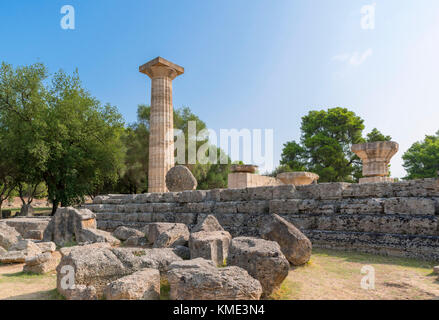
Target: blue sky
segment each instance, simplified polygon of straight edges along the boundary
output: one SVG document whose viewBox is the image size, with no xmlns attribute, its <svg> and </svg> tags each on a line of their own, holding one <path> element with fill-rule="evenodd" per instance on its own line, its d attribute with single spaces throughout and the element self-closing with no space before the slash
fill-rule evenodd
<svg viewBox="0 0 439 320">
<path fill-rule="evenodd" d="M 68 72 L 78 69 L 85 86 L 100 100 L 117 106 L 127 122 L 135 121 L 137 104 L 150 102 L 150 80 L 138 72 L 138 66 L 159 55 L 186 68 L 185 74 L 174 81 L 174 107 L 188 106 L 215 131 L 221 128 L 274 129 L 275 165 L 279 161 L 283 143 L 300 137 L 300 118 L 310 110 L 339 106 L 351 109 L 364 119 L 367 132 L 376 127 L 400 143 L 400 150 L 392 162 L 392 174 L 397 177 L 405 176 L 400 156 L 415 142 L 439 130 L 439 0 L 377 0 L 373 1 L 351 0 L 224 0 L 220 1 L 176 0 L 64 0 L 18 0 L 0 2 L 0 60 L 17 65 L 44 62 L 53 73 L 61 68 Z M 376 3 L 375 30 L 361 29 L 361 7 Z M 60 26 L 62 5 L 74 5 L 76 30 L 63 30 Z"/>
</svg>

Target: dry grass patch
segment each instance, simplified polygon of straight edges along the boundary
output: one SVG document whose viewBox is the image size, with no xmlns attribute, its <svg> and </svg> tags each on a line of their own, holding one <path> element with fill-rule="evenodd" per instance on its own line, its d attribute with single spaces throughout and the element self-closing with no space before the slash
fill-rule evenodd
<svg viewBox="0 0 439 320">
<path fill-rule="evenodd" d="M 404 258 L 386 257 L 368 254 L 321 249 L 314 249 L 310 262 L 304 266 L 292 268 L 287 278 L 280 289 L 271 296 L 275 299 L 313 300 L 318 299 L 343 300 L 352 299 L 357 300 L 434 299 L 439 299 L 439 281 L 437 276 L 432 273 L 433 264 L 428 262 Z M 361 280 L 365 275 L 361 274 L 361 268 L 366 265 L 371 265 L 375 270 L 375 290 L 366 290 L 361 288 Z"/>
<path fill-rule="evenodd" d="M 62 298 L 56 291 L 56 273 L 54 272 L 44 275 L 35 275 L 22 272 L 23 264 L 16 264 L 12 265 L 0 265 L 0 299 L 17 300 L 57 300 Z"/>
</svg>

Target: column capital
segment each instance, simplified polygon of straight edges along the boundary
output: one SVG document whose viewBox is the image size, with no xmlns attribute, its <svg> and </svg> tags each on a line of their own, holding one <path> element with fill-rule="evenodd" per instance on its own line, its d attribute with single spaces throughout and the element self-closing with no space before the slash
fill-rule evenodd
<svg viewBox="0 0 439 320">
<path fill-rule="evenodd" d="M 139 67 L 139 72 L 143 73 L 149 76 L 151 79 L 159 77 L 166 77 L 172 80 L 178 76 L 184 73 L 184 68 L 169 61 L 161 57 L 158 57 L 154 59 Z"/>
</svg>

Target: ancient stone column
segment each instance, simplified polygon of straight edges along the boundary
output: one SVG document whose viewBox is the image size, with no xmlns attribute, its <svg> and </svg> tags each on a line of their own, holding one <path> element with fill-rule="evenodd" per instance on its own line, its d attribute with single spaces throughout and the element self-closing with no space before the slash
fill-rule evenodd
<svg viewBox="0 0 439 320">
<path fill-rule="evenodd" d="M 139 71 L 149 76 L 152 80 L 151 89 L 150 137 L 149 140 L 149 161 L 148 184 L 148 192 L 167 192 L 166 183 L 166 174 L 174 165 L 174 143 L 173 120 L 172 85 L 172 81 L 178 76 L 184 73 L 184 68 L 168 61 L 160 57 L 158 57 L 139 67 Z"/>
<path fill-rule="evenodd" d="M 394 182 L 393 178 L 388 177 L 389 171 L 388 167 L 390 160 L 397 152 L 399 148 L 398 143 L 390 141 L 381 141 L 383 142 L 378 142 L 359 144 L 353 145 L 351 149 L 358 157 L 360 157 L 363 163 L 363 176 L 366 178 L 361 178 L 359 182 L 360 184 L 364 183 L 385 182 Z"/>
</svg>

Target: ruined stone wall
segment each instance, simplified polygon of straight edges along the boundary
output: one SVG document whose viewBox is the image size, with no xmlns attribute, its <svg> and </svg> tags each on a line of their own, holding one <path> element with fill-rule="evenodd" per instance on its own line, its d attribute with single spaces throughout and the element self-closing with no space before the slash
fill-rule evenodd
<svg viewBox="0 0 439 320">
<path fill-rule="evenodd" d="M 320 184 L 295 187 L 290 185 L 237 189 L 219 189 L 207 191 L 188 191 L 177 193 L 161 193 L 130 195 L 112 195 L 96 197 L 93 204 L 84 206 L 97 213 L 98 228 L 110 231 L 122 225 L 140 228 L 151 222 L 180 222 L 191 226 L 209 214 L 214 214 L 222 225 L 234 236 L 243 235 L 258 236 L 263 216 L 269 213 L 276 213 L 290 221 L 304 232 L 310 239 L 315 247 L 353 250 L 397 256 L 404 256 L 439 261 L 439 179 L 426 179 L 394 183 L 359 184 L 337 183 Z"/>
</svg>

